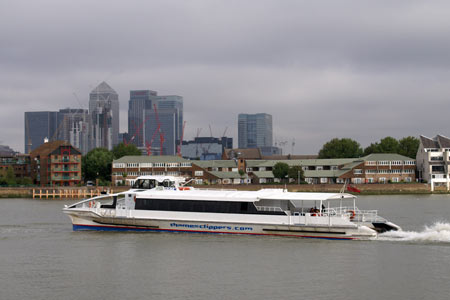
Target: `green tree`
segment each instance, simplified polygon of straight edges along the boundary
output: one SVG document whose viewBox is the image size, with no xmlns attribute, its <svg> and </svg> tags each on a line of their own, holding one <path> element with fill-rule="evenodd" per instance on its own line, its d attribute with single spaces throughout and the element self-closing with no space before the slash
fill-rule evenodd
<svg viewBox="0 0 450 300">
<path fill-rule="evenodd" d="M 399 154 L 415 159 L 420 143 L 419 139 L 411 136 L 409 136 L 403 138 L 399 140 L 399 149 L 398 154 Z"/>
<path fill-rule="evenodd" d="M 118 159 L 124 156 L 131 156 L 131 155 L 135 156 L 139 156 L 142 154 L 140 150 L 133 144 L 131 144 L 125 145 L 124 143 L 120 143 L 113 148 L 112 153 L 113 153 L 114 159 Z"/>
<path fill-rule="evenodd" d="M 374 153 L 399 153 L 400 146 L 399 145 L 399 141 L 392 137 L 389 136 L 382 139 L 381 139 L 379 143 L 373 143 L 364 150 L 364 155 L 368 155 Z"/>
<path fill-rule="evenodd" d="M 288 173 L 288 177 L 294 179 L 297 183 L 300 175 L 300 182 L 303 182 L 305 178 L 304 176 L 304 172 L 301 166 L 293 166 L 289 168 Z"/>
<path fill-rule="evenodd" d="M 275 178 L 282 180 L 288 175 L 289 167 L 289 165 L 285 163 L 281 162 L 279 162 L 274 165 L 272 172 Z"/>
<path fill-rule="evenodd" d="M 394 138 L 389 136 L 380 140 L 379 146 L 381 151 L 381 153 L 398 153 L 399 149 L 399 141 Z"/>
<path fill-rule="evenodd" d="M 15 185 L 16 183 L 16 178 L 13 167 L 11 166 L 9 166 L 6 172 L 5 179 L 5 180 L 8 185 Z"/>
<path fill-rule="evenodd" d="M 364 149 L 364 154 L 365 156 L 373 153 L 381 153 L 380 147 L 378 143 L 371 143 L 369 146 Z"/>
<path fill-rule="evenodd" d="M 82 159 L 82 170 L 83 176 L 85 181 L 90 180 L 94 181 L 94 180 L 98 179 L 103 182 L 111 180 L 111 174 L 113 157 L 113 153 L 104 148 L 95 148 L 86 154 Z"/>
<path fill-rule="evenodd" d="M 359 157 L 364 153 L 359 143 L 349 138 L 343 138 L 341 139 L 335 138 L 324 144 L 322 148 L 319 152 L 319 158 L 323 159 L 324 158 L 355 158 Z"/>
</svg>

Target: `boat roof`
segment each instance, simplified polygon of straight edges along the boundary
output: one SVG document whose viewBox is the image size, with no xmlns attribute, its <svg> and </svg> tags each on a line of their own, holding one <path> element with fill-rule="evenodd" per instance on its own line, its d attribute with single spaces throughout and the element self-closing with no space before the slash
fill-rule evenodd
<svg viewBox="0 0 450 300">
<path fill-rule="evenodd" d="M 338 193 L 288 192 L 282 189 L 264 189 L 257 191 L 243 191 L 231 190 L 209 189 L 194 189 L 181 191 L 177 190 L 159 190 L 152 189 L 137 192 L 137 198 L 157 199 L 190 200 L 217 201 L 255 202 L 262 200 L 291 200 L 296 201 L 300 200 L 307 201 L 320 201 L 344 199 L 352 199 L 356 196 L 345 193 Z"/>
</svg>

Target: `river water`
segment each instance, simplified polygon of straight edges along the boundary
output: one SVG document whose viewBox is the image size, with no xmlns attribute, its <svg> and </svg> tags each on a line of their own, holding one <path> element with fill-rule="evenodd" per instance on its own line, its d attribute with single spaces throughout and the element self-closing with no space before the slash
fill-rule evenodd
<svg viewBox="0 0 450 300">
<path fill-rule="evenodd" d="M 380 214 L 403 228 L 403 232 L 382 235 L 375 241 L 345 241 L 245 236 L 164 233 L 73 232 L 70 220 L 61 211 L 63 205 L 74 202 L 69 200 L 0 199 L 0 299 L 378 299 L 450 299 L 450 195 L 362 196 L 357 201 L 359 209 L 378 209 Z"/>
</svg>

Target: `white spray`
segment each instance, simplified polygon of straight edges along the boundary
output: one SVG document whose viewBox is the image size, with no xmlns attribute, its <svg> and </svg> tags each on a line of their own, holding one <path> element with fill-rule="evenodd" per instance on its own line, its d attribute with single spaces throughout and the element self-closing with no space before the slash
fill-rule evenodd
<svg viewBox="0 0 450 300">
<path fill-rule="evenodd" d="M 425 226 L 424 230 L 419 232 L 409 231 L 391 231 L 383 233 L 378 236 L 378 240 L 397 241 L 425 242 L 437 242 L 450 243 L 450 223 L 446 222 L 437 222 L 430 226 Z"/>
</svg>

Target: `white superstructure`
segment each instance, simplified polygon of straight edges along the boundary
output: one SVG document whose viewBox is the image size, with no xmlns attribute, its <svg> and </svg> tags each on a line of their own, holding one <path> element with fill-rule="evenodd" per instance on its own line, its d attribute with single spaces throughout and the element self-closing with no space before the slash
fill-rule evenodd
<svg viewBox="0 0 450 300">
<path fill-rule="evenodd" d="M 285 236 L 336 239 L 368 239 L 376 236 L 374 223 L 384 219 L 378 217 L 375 211 L 365 212 L 359 211 L 354 203 L 355 198 L 352 194 L 338 193 L 294 193 L 279 189 L 264 189 L 257 191 L 239 191 L 233 190 L 199 189 L 183 186 L 184 178 L 166 176 L 140 176 L 132 189 L 122 193 L 101 196 L 81 201 L 63 209 L 64 213 L 68 214 L 72 221 L 74 230 L 88 229 L 95 230 L 104 230 L 165 231 L 234 234 Z M 347 207 L 342 206 L 343 201 L 349 200 L 354 204 Z M 334 202 L 338 206 L 331 206 Z"/>
</svg>

